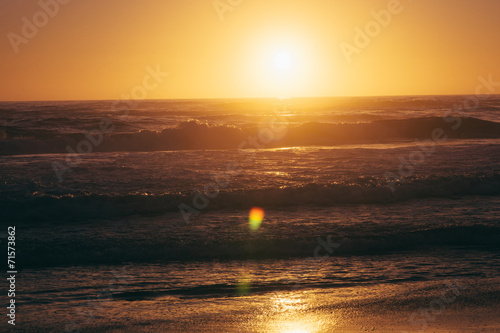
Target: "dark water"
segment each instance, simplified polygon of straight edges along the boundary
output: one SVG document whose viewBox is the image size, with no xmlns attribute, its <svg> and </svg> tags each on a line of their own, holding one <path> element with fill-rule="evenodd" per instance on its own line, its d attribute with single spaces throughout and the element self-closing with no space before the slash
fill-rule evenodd
<svg viewBox="0 0 500 333">
<path fill-rule="evenodd" d="M 4 231 L 8 225 L 17 225 L 18 266 L 22 268 L 25 327 L 56 327 L 60 331 L 75 331 L 104 323 L 110 318 L 83 311 L 104 291 L 107 313 L 115 313 L 110 322 L 123 324 L 128 315 L 118 309 L 132 304 L 153 313 L 160 307 L 172 315 L 169 320 L 182 321 L 179 305 L 200 311 L 212 302 L 223 308 L 239 300 L 277 292 L 328 291 L 340 288 L 353 288 L 349 298 L 368 286 L 396 286 L 408 283 L 438 283 L 446 279 L 471 279 L 484 281 L 481 293 L 497 284 L 500 268 L 500 99 L 494 95 L 482 101 L 477 109 L 459 111 L 453 107 L 467 97 L 434 97 L 268 100 L 150 101 L 115 109 L 112 102 L 0 103 L 0 218 Z M 252 207 L 262 207 L 266 215 L 259 228 L 249 228 L 248 215 Z"/>
</svg>

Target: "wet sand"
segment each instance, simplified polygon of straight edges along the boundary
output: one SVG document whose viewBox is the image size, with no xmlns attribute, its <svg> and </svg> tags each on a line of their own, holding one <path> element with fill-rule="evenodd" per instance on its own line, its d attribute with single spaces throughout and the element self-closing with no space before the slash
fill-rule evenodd
<svg viewBox="0 0 500 333">
<path fill-rule="evenodd" d="M 289 333 L 346 332 L 500 332 L 500 289 L 493 279 L 461 279 L 362 286 L 330 289 L 308 289 L 279 292 L 272 292 L 236 297 L 207 298 L 202 300 L 186 297 L 178 299 L 173 298 L 130 300 L 117 298 L 99 307 L 88 324 L 82 323 L 76 326 L 55 324 L 58 314 L 44 313 L 37 314 L 46 320 L 37 324 L 23 325 L 24 329 L 18 332 L 51 332 L 55 331 L 82 332 L 266 332 Z"/>
</svg>

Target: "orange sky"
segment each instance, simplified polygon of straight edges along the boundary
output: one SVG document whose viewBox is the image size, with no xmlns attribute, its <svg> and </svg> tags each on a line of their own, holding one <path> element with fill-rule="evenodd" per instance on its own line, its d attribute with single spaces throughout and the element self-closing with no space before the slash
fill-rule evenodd
<svg viewBox="0 0 500 333">
<path fill-rule="evenodd" d="M 217 12 L 213 0 L 154 0 L 130 1 L 108 0 L 92 1 L 60 0 L 58 11 L 51 16 L 42 13 L 39 2 L 0 0 L 0 26 L 2 38 L 0 44 L 0 100 L 59 100 L 118 99 L 142 84 L 148 74 L 147 67 L 170 73 L 158 86 L 149 81 L 146 98 L 204 98 L 380 95 L 452 94 L 473 93 L 480 75 L 500 80 L 500 0 L 399 0 L 366 0 L 352 1 L 330 0 L 220 0 L 217 4 L 231 10 Z M 371 27 L 368 45 L 355 44 L 356 26 L 365 31 L 366 26 Z M 390 13 L 391 17 L 384 16 L 384 24 L 376 23 L 372 11 Z M 39 23 L 38 31 L 21 30 L 26 23 Z M 42 0 L 52 11 L 56 0 Z M 279 55 L 285 53 L 286 64 L 279 64 Z M 357 51 L 346 58 L 345 50 L 352 50 L 355 46 Z"/>
</svg>

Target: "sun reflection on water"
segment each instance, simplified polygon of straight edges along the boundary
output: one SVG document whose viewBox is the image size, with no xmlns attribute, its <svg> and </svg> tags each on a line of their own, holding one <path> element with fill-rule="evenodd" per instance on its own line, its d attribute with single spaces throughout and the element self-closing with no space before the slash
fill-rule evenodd
<svg viewBox="0 0 500 333">
<path fill-rule="evenodd" d="M 270 298 L 269 305 L 272 309 L 272 315 L 267 323 L 266 331 L 277 333 L 313 333 L 324 332 L 326 323 L 331 327 L 335 324 L 338 318 L 330 312 L 326 317 L 324 313 L 313 311 L 318 305 L 315 294 L 290 292 L 292 293 L 279 293 Z"/>
<path fill-rule="evenodd" d="M 283 333 L 312 333 L 313 331 L 304 328 L 303 329 L 304 325 L 297 323 L 292 322 L 285 326 L 287 326 L 288 327 L 276 332 Z"/>
</svg>

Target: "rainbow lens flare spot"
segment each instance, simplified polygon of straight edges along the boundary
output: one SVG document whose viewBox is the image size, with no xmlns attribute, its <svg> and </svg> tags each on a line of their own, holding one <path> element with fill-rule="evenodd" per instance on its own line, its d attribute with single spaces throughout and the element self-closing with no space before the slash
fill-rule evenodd
<svg viewBox="0 0 500 333">
<path fill-rule="evenodd" d="M 255 207 L 250 210 L 249 219 L 250 230 L 254 231 L 258 230 L 264 218 L 264 210 L 260 208 L 256 207 Z"/>
</svg>

